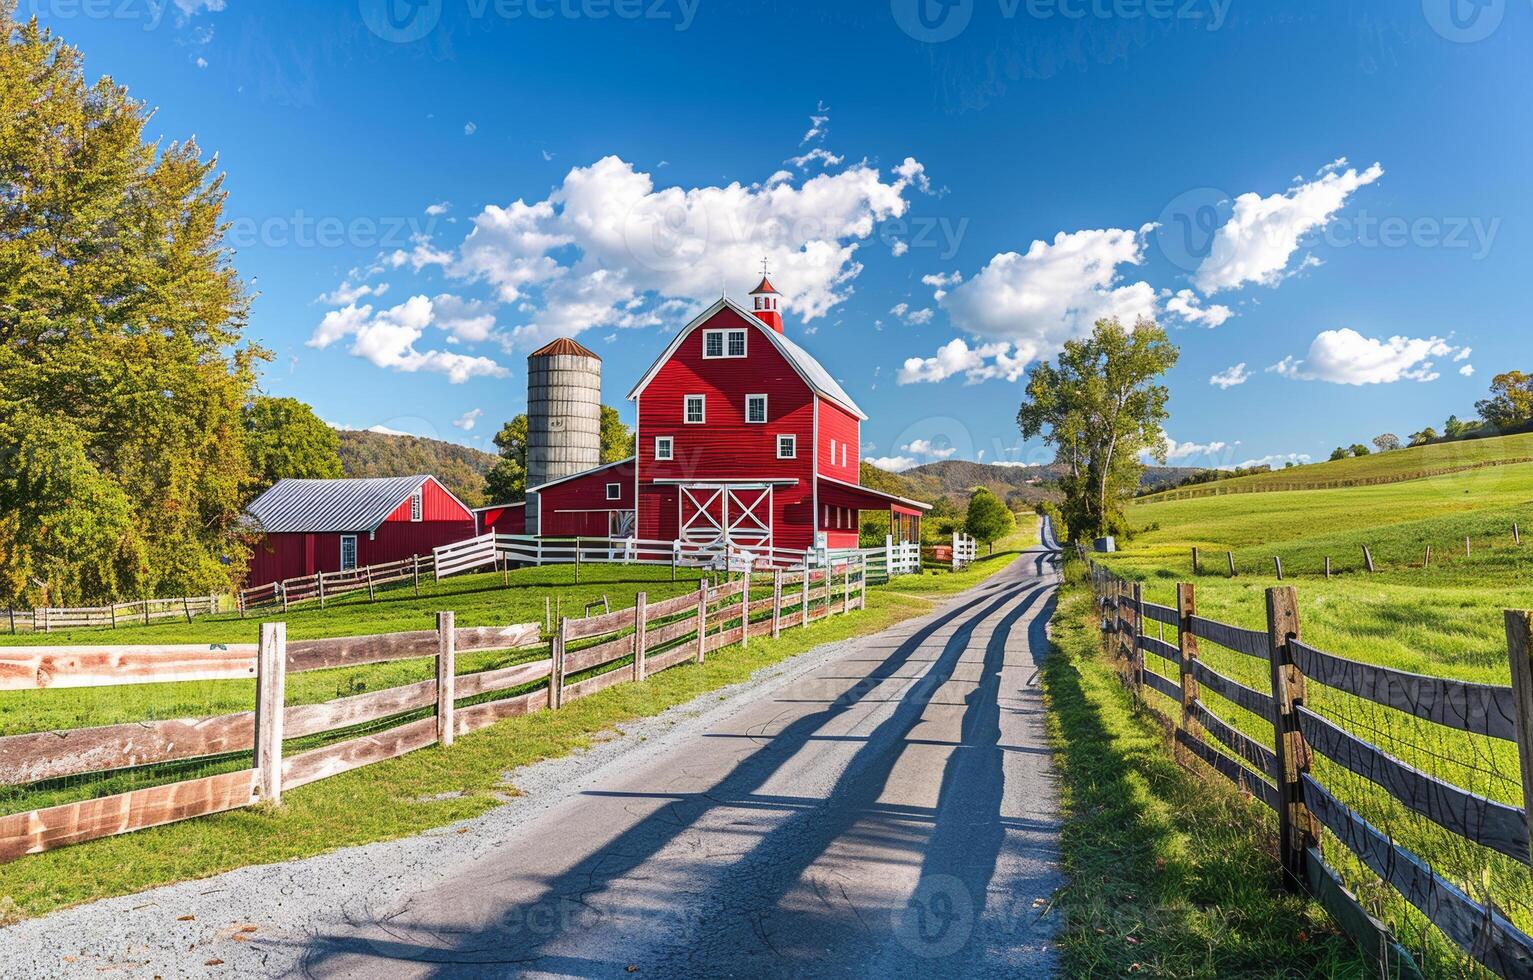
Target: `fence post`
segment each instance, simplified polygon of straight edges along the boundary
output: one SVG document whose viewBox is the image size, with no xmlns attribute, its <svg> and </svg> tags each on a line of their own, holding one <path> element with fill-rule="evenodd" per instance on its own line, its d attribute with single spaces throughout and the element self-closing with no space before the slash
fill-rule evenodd
<svg viewBox="0 0 1533 980">
<path fill-rule="evenodd" d="M 1196 576 L 1200 574 L 1200 567 L 1199 550 L 1196 546 L 1191 549 L 1192 574 Z"/>
<path fill-rule="evenodd" d="M 1281 558 L 1280 556 L 1274 555 L 1274 559 L 1276 575 L 1278 581 L 1283 581 L 1283 570 Z"/>
<path fill-rule="evenodd" d="M 1308 847 L 1318 846 L 1320 837 L 1319 825 L 1304 803 L 1301 777 L 1310 770 L 1310 753 L 1301 733 L 1295 708 L 1305 701 L 1305 679 L 1293 660 L 1290 641 L 1298 639 L 1300 630 L 1296 590 L 1290 586 L 1266 590 L 1272 696 L 1276 713 L 1274 745 L 1279 768 L 1278 809 L 1281 863 L 1284 871 L 1283 887 L 1290 892 L 1299 892 L 1305 884 L 1305 852 Z"/>
<path fill-rule="evenodd" d="M 1131 648 L 1130 660 L 1134 690 L 1142 697 L 1143 689 L 1144 655 L 1139 640 L 1144 631 L 1143 614 L 1144 605 L 1142 582 L 1132 584 L 1133 631 L 1130 638 Z"/>
<path fill-rule="evenodd" d="M 1533 612 L 1507 610 L 1505 616 L 1513 692 L 1517 718 L 1518 747 L 1525 806 L 1525 818 L 1528 824 L 1530 840 L 1533 840 Z"/>
<path fill-rule="evenodd" d="M 454 724 L 455 680 L 455 612 L 445 611 L 437 613 L 438 651 L 436 662 L 436 735 L 438 743 L 445 747 L 453 744 L 455 731 Z"/>
<path fill-rule="evenodd" d="M 866 609 L 866 601 L 868 588 L 867 567 L 866 555 L 864 554 L 859 557 L 859 594 L 858 607 L 860 611 Z"/>
<path fill-rule="evenodd" d="M 418 597 L 419 592 L 420 558 L 418 554 L 412 555 L 412 577 L 414 594 Z"/>
<path fill-rule="evenodd" d="M 1325 577 L 1329 580 L 1332 576 L 1332 565 L 1330 556 L 1326 556 L 1324 564 L 1325 572 Z"/>
<path fill-rule="evenodd" d="M 575 584 L 579 584 L 580 566 L 580 538 L 574 538 L 574 560 L 573 564 L 574 572 L 574 580 Z"/>
<path fill-rule="evenodd" d="M 844 582 L 843 580 L 843 615 L 850 611 L 851 575 L 851 562 L 849 557 L 843 565 Z"/>
<path fill-rule="evenodd" d="M 1514 545 L 1520 546 L 1520 530 L 1517 522 L 1514 522 L 1512 528 L 1514 541 Z"/>
<path fill-rule="evenodd" d="M 286 645 L 285 623 L 261 623 L 258 646 L 255 724 L 254 739 L 258 797 L 275 805 L 281 801 Z"/>
<path fill-rule="evenodd" d="M 10 633 L 15 636 L 17 632 L 14 607 L 8 607 L 8 614 L 10 629 Z"/>
<path fill-rule="evenodd" d="M 1430 568 L 1432 555 L 1432 546 L 1429 544 L 1425 546 L 1424 568 Z"/>
<path fill-rule="evenodd" d="M 367 587 L 369 592 L 369 601 L 376 601 L 372 570 L 372 566 L 365 567 Z"/>
<path fill-rule="evenodd" d="M 700 664 L 705 661 L 705 651 L 707 608 L 709 584 L 706 576 L 699 582 L 697 621 L 697 641 L 696 662 Z"/>
<path fill-rule="evenodd" d="M 1370 549 L 1365 543 L 1362 548 L 1367 571 L 1371 574 L 1375 572 L 1375 567 L 1373 557 Z"/>
<path fill-rule="evenodd" d="M 636 594 L 635 609 L 634 666 L 634 680 L 639 681 L 644 680 L 646 675 L 647 635 L 647 592 L 640 592 Z"/>
<path fill-rule="evenodd" d="M 1194 717 L 1193 707 L 1200 697 L 1200 685 L 1194 672 L 1193 663 L 1199 656 L 1198 641 L 1191 628 L 1193 618 L 1196 614 L 1196 599 L 1195 586 L 1190 583 L 1179 583 L 1176 588 L 1176 597 L 1178 617 L 1178 644 L 1180 656 L 1179 674 L 1182 697 L 1181 727 L 1191 737 L 1201 738 L 1201 727 Z M 1187 750 L 1178 743 L 1176 753 L 1179 759 L 1187 762 Z"/>
<path fill-rule="evenodd" d="M 193 622 L 193 615 L 191 611 L 188 597 L 182 597 L 183 606 L 183 610 L 189 623 Z M 115 614 L 114 616 L 114 627 L 115 625 Z"/>
<path fill-rule="evenodd" d="M 317 581 L 319 603 L 321 608 L 325 608 L 326 595 L 325 594 L 325 572 L 319 572 L 316 577 Z"/>
<path fill-rule="evenodd" d="M 1237 573 L 1232 549 L 1231 551 L 1227 551 L 1227 557 L 1230 577 L 1236 577 Z"/>
<path fill-rule="evenodd" d="M 773 581 L 772 630 L 771 635 L 773 639 L 779 638 L 781 630 L 782 596 L 783 575 L 782 568 L 773 568 Z"/>
<path fill-rule="evenodd" d="M 810 602 L 811 570 L 809 556 L 807 552 L 804 561 L 801 612 L 801 626 L 808 628 L 810 621 Z"/>
<path fill-rule="evenodd" d="M 147 625 L 150 623 L 150 610 L 149 601 L 146 597 L 142 602 L 144 624 Z"/>
<path fill-rule="evenodd" d="M 753 571 L 753 562 L 748 559 L 742 580 L 741 605 L 742 631 L 741 648 L 748 647 L 750 620 L 750 588 Z"/>
<path fill-rule="evenodd" d="M 1468 536 L 1465 537 L 1465 548 L 1466 558 L 1472 557 L 1471 550 L 1471 538 Z"/>
<path fill-rule="evenodd" d="M 107 608 L 110 610 L 111 622 L 111 628 L 115 630 L 117 626 L 116 617 L 116 605 L 112 604 Z M 14 617 L 12 614 L 12 633 L 14 633 Z"/>
<path fill-rule="evenodd" d="M 681 543 L 679 539 L 675 539 L 672 544 L 671 573 L 671 580 L 673 583 L 677 581 L 677 574 L 680 556 Z"/>
<path fill-rule="evenodd" d="M 568 620 L 560 616 L 557 632 L 554 637 L 552 653 L 552 665 L 549 692 L 549 705 L 552 710 L 562 707 L 564 680 L 564 669 L 566 652 Z"/>
<path fill-rule="evenodd" d="M 886 535 L 886 569 L 889 577 L 893 578 L 895 574 L 896 562 L 893 539 L 892 535 Z"/>
<path fill-rule="evenodd" d="M 286 614 L 289 609 L 289 603 L 288 584 L 289 580 L 285 579 L 281 581 L 280 586 L 282 597 L 283 610 Z"/>
</svg>

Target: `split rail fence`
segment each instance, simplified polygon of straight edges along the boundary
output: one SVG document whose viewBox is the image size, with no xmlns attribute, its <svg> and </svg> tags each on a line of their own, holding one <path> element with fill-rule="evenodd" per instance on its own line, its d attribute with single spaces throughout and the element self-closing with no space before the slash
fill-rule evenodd
<svg viewBox="0 0 1533 980">
<path fill-rule="evenodd" d="M 138 600 L 94 607 L 59 608 L 41 607 L 30 610 L 6 609 L 6 620 L 0 623 L 0 629 L 9 629 L 9 633 L 32 632 L 48 633 L 56 629 L 71 629 L 85 627 L 111 627 L 148 624 L 159 620 L 184 618 L 188 621 L 199 615 L 215 614 L 221 610 L 219 596 L 209 596 Z"/>
<path fill-rule="evenodd" d="M 1255 476 L 1250 483 L 1237 482 L 1241 477 L 1195 484 L 1146 494 L 1138 498 L 1141 503 L 1157 503 L 1246 493 L 1285 492 L 1350 488 L 1387 485 L 1461 473 L 1487 468 L 1533 462 L 1533 457 L 1515 457 L 1506 459 L 1488 460 L 1454 466 L 1430 468 L 1372 477 L 1338 480 L 1265 480 Z"/>
<path fill-rule="evenodd" d="M 1533 978 L 1533 939 L 1507 918 L 1508 907 L 1529 912 L 1533 826 L 1526 803 L 1533 800 L 1533 653 L 1528 612 L 1506 613 L 1514 686 L 1500 687 L 1421 675 L 1338 657 L 1302 641 L 1295 589 L 1280 587 L 1266 590 L 1267 630 L 1246 629 L 1198 616 L 1195 586 L 1179 583 L 1174 607 L 1147 601 L 1140 583 L 1129 583 L 1092 561 L 1090 578 L 1103 615 L 1102 634 L 1126 685 L 1165 720 L 1184 764 L 1194 758 L 1276 812 L 1285 887 L 1309 892 L 1393 976 L 1421 976 L 1407 947 L 1342 882 L 1335 846 L 1386 885 L 1468 958 L 1501 977 Z M 1495 799 L 1421 767 L 1427 762 L 1451 773 L 1504 780 Z M 1342 795 L 1407 829 L 1414 852 L 1340 799 Z M 1410 725 L 1423 737 L 1415 746 L 1390 734 Z M 1461 883 L 1448 880 L 1429 861 L 1445 859 Z M 1467 882 L 1477 864 L 1482 878 L 1477 887 Z M 1348 794 L 1336 789 L 1344 782 L 1359 792 Z M 1412 760 L 1390 752 L 1422 752 Z M 1477 770 L 1473 757 L 1493 760 Z"/>
<path fill-rule="evenodd" d="M 722 585 L 701 581 L 697 592 L 651 603 L 639 592 L 634 607 L 578 619 L 562 619 L 551 638 L 542 638 L 538 624 L 458 628 L 451 612 L 438 613 L 436 630 L 288 642 L 285 623 L 261 623 L 258 644 L 142 647 L 31 647 L 0 650 L 0 691 L 224 680 L 255 680 L 253 710 L 218 717 L 151 721 L 0 737 L 0 787 L 20 788 L 86 776 L 195 760 L 238 765 L 234 770 L 0 817 L 0 863 L 73 844 L 267 802 L 279 803 L 283 791 L 436 744 L 444 745 L 501 719 L 549 710 L 623 682 L 637 681 L 683 663 L 702 663 L 709 652 L 866 606 L 866 560 L 858 558 L 819 568 L 748 573 Z M 435 678 L 315 704 L 284 704 L 287 674 L 435 657 Z M 458 655 L 504 650 L 521 661 L 496 669 L 457 673 Z M 309 745 L 327 732 L 334 741 L 287 756 L 284 749 L 295 738 Z"/>
</svg>

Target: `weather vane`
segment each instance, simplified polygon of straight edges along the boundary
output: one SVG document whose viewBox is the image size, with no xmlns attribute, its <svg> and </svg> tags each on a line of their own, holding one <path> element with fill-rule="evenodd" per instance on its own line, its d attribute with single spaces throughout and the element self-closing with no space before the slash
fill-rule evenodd
<svg viewBox="0 0 1533 980">
<path fill-rule="evenodd" d="M 763 277 L 767 277 L 769 275 L 768 270 L 768 258 L 764 256 L 762 260 L 762 267 Z"/>
</svg>

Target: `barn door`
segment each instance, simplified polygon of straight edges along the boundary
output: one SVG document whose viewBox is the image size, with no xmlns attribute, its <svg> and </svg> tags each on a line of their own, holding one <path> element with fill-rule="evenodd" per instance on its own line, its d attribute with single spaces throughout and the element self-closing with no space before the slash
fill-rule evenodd
<svg viewBox="0 0 1533 980">
<path fill-rule="evenodd" d="M 680 538 L 690 543 L 708 546 L 721 546 L 727 543 L 740 547 L 769 545 L 771 537 L 771 487 L 683 486 L 680 495 Z"/>
</svg>

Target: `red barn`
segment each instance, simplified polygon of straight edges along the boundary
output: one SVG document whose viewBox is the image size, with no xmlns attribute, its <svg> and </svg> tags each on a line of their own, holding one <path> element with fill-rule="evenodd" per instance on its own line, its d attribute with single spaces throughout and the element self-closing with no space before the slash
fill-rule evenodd
<svg viewBox="0 0 1533 980">
<path fill-rule="evenodd" d="M 393 561 L 430 553 L 433 548 L 471 538 L 476 532 L 475 514 L 431 475 L 401 477 L 323 480 L 283 479 L 254 501 L 246 511 L 253 528 L 261 535 L 249 567 L 246 586 Z"/>
<path fill-rule="evenodd" d="M 751 295 L 752 311 L 722 297 L 681 330 L 628 394 L 637 404 L 637 457 L 530 488 L 554 520 L 544 528 L 544 535 L 636 536 L 640 539 L 794 549 L 856 547 L 860 510 L 890 511 L 898 539 L 917 540 L 919 515 L 930 506 L 860 486 L 860 423 L 868 417 L 813 356 L 784 335 L 779 293 L 765 277 Z"/>
</svg>

